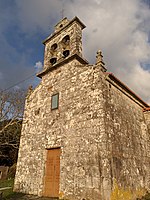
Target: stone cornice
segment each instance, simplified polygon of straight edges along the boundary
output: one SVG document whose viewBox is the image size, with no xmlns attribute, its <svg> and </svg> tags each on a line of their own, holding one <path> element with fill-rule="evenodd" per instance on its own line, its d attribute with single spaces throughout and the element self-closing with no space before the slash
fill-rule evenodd
<svg viewBox="0 0 150 200">
<path fill-rule="evenodd" d="M 67 63 L 68 63 L 74 59 L 78 60 L 81 64 L 88 64 L 88 61 L 85 59 L 81 57 L 77 54 L 73 54 L 75 55 L 70 56 L 63 60 L 59 62 L 52 66 L 50 66 L 37 74 L 36 76 L 40 78 L 41 78 L 46 74 L 51 71 Z"/>
<path fill-rule="evenodd" d="M 59 34 L 61 34 L 59 33 L 63 31 L 67 28 L 69 27 L 67 26 L 70 26 L 76 21 L 81 27 L 83 29 L 86 27 L 80 20 L 78 17 L 75 17 L 63 27 L 58 31 L 53 33 L 53 34 L 46 38 L 43 42 L 43 44 L 47 44 L 45 43 L 47 42 L 53 38 L 54 37 L 58 35 Z"/>
</svg>

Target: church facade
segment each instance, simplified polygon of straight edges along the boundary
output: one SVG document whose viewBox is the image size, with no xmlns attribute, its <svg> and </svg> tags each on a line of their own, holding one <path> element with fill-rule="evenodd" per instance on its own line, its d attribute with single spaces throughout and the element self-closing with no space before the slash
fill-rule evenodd
<svg viewBox="0 0 150 200">
<path fill-rule="evenodd" d="M 32 91 L 28 95 L 26 101 L 22 131 L 15 179 L 14 190 L 24 193 L 72 200 L 109 200 L 113 188 L 114 180 L 121 188 L 130 188 L 133 190 L 140 188 L 150 189 L 150 107 L 118 79 L 111 73 L 107 72 L 101 51 L 97 51 L 96 63 L 92 65 L 82 56 L 82 31 L 86 26 L 76 17 L 70 21 L 66 17 L 55 26 L 55 32 L 44 41 L 45 49 L 43 70 L 37 76 L 41 78 L 41 83 Z"/>
</svg>

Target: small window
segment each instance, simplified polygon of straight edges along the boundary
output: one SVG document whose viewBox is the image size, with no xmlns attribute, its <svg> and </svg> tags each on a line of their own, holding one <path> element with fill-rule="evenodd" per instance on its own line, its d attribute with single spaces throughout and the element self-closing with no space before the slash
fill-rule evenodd
<svg viewBox="0 0 150 200">
<path fill-rule="evenodd" d="M 58 109 L 59 101 L 59 94 L 58 93 L 54 95 L 52 95 L 51 102 L 51 108 L 52 110 L 57 109 Z"/>
</svg>

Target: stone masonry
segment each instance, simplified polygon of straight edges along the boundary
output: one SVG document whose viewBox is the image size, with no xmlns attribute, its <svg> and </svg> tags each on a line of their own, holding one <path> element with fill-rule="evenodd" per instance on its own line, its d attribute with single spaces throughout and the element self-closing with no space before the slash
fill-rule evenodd
<svg viewBox="0 0 150 200">
<path fill-rule="evenodd" d="M 29 194 L 43 196 L 46 159 L 47 149 L 61 148 L 60 163 L 59 198 L 65 198 L 71 200 L 109 200 L 113 185 L 114 180 L 123 188 L 129 187 L 134 190 L 140 188 L 150 189 L 150 173 L 149 169 L 150 163 L 150 110 L 148 105 L 112 74 L 108 73 L 102 58 L 101 50 L 97 52 L 96 64 L 91 65 L 82 57 L 82 30 L 86 26 L 76 17 L 70 21 L 66 18 L 60 21 L 55 27 L 55 32 L 44 41 L 45 48 L 44 63 L 43 71 L 37 75 L 42 79 L 37 88 L 28 94 L 26 101 L 19 153 L 17 167 L 14 190 Z M 59 94 L 59 108 L 52 111 L 51 107 L 53 94 Z"/>
</svg>

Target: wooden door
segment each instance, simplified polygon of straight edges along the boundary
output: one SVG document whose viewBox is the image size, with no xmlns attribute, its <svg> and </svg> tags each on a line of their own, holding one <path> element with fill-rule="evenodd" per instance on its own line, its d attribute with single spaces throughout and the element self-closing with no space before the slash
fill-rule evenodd
<svg viewBox="0 0 150 200">
<path fill-rule="evenodd" d="M 53 149 L 47 150 L 47 156 L 45 172 L 44 183 L 44 196 L 53 197 L 59 197 L 59 187 L 60 171 L 60 155 L 61 151 L 60 148 L 56 148 L 58 149 Z"/>
</svg>

